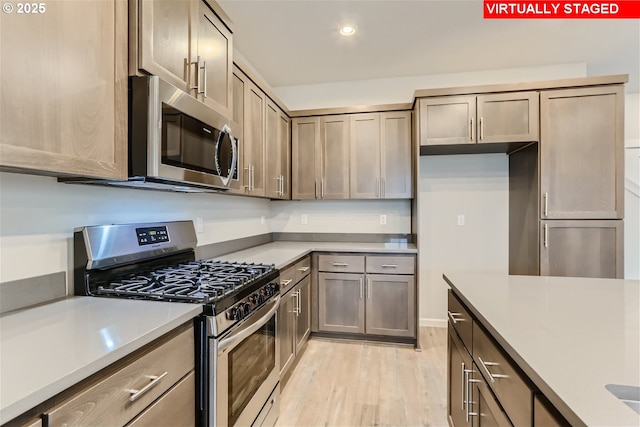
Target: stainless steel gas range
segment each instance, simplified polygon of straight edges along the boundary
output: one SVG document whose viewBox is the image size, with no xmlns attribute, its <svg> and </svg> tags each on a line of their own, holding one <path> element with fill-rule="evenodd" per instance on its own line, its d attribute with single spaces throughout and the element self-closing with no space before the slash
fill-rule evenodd
<svg viewBox="0 0 640 427">
<path fill-rule="evenodd" d="M 196 340 L 196 417 L 200 426 L 273 426 L 279 414 L 279 369 L 276 330 L 276 314 L 280 301 L 279 272 L 273 265 L 233 263 L 195 259 L 196 236 L 192 221 L 94 226 L 76 229 L 74 235 L 74 287 L 76 295 L 196 303 L 203 304 L 203 315 L 195 320 Z"/>
</svg>

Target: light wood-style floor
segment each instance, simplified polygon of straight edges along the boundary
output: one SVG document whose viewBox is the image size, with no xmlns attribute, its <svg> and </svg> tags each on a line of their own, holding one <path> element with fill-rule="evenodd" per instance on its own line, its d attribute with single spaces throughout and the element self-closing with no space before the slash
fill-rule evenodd
<svg viewBox="0 0 640 427">
<path fill-rule="evenodd" d="M 413 347 L 405 346 L 312 338 L 281 395 L 278 426 L 447 426 L 446 403 L 446 360 L 447 328 L 424 328 L 420 328 L 422 351 L 418 353 Z"/>
</svg>

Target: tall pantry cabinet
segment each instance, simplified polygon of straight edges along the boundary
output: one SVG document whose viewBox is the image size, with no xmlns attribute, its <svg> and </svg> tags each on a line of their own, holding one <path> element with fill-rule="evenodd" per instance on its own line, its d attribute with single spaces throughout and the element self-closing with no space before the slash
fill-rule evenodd
<svg viewBox="0 0 640 427">
<path fill-rule="evenodd" d="M 540 141 L 538 146 L 531 146 L 510 155 L 510 274 L 623 278 L 623 207 L 624 93 L 623 84 L 613 85 L 544 90 L 540 93 Z"/>
</svg>

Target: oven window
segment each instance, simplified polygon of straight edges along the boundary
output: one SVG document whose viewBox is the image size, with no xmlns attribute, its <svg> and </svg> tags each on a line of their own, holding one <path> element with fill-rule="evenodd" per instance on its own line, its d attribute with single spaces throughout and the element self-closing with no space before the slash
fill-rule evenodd
<svg viewBox="0 0 640 427">
<path fill-rule="evenodd" d="M 163 104 L 162 135 L 162 163 L 187 169 L 218 175 L 215 162 L 217 140 L 220 132 L 215 128 L 180 112 L 173 108 Z"/>
<path fill-rule="evenodd" d="M 229 426 L 234 425 L 238 417 L 261 385 L 275 367 L 275 315 L 262 328 L 247 338 L 229 353 L 229 385 L 228 402 Z"/>
</svg>

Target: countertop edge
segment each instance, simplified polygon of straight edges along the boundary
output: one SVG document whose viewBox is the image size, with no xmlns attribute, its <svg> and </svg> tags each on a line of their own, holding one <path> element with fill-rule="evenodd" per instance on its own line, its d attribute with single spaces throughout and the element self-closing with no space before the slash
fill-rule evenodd
<svg viewBox="0 0 640 427">
<path fill-rule="evenodd" d="M 4 424 L 12 420 L 85 379 L 125 357 L 192 319 L 202 312 L 202 308 L 198 305 L 185 313 L 161 325 L 139 338 L 124 345 L 89 364 L 79 368 L 72 373 L 18 401 L 12 403 L 0 410 L 0 425 Z"/>
<path fill-rule="evenodd" d="M 451 280 L 445 274 L 441 275 L 445 281 L 453 290 L 475 317 L 479 320 L 481 324 L 498 343 L 513 361 L 517 364 L 519 368 L 538 389 L 571 425 L 584 427 L 588 426 L 553 390 L 504 338 L 470 302 Z"/>
</svg>

